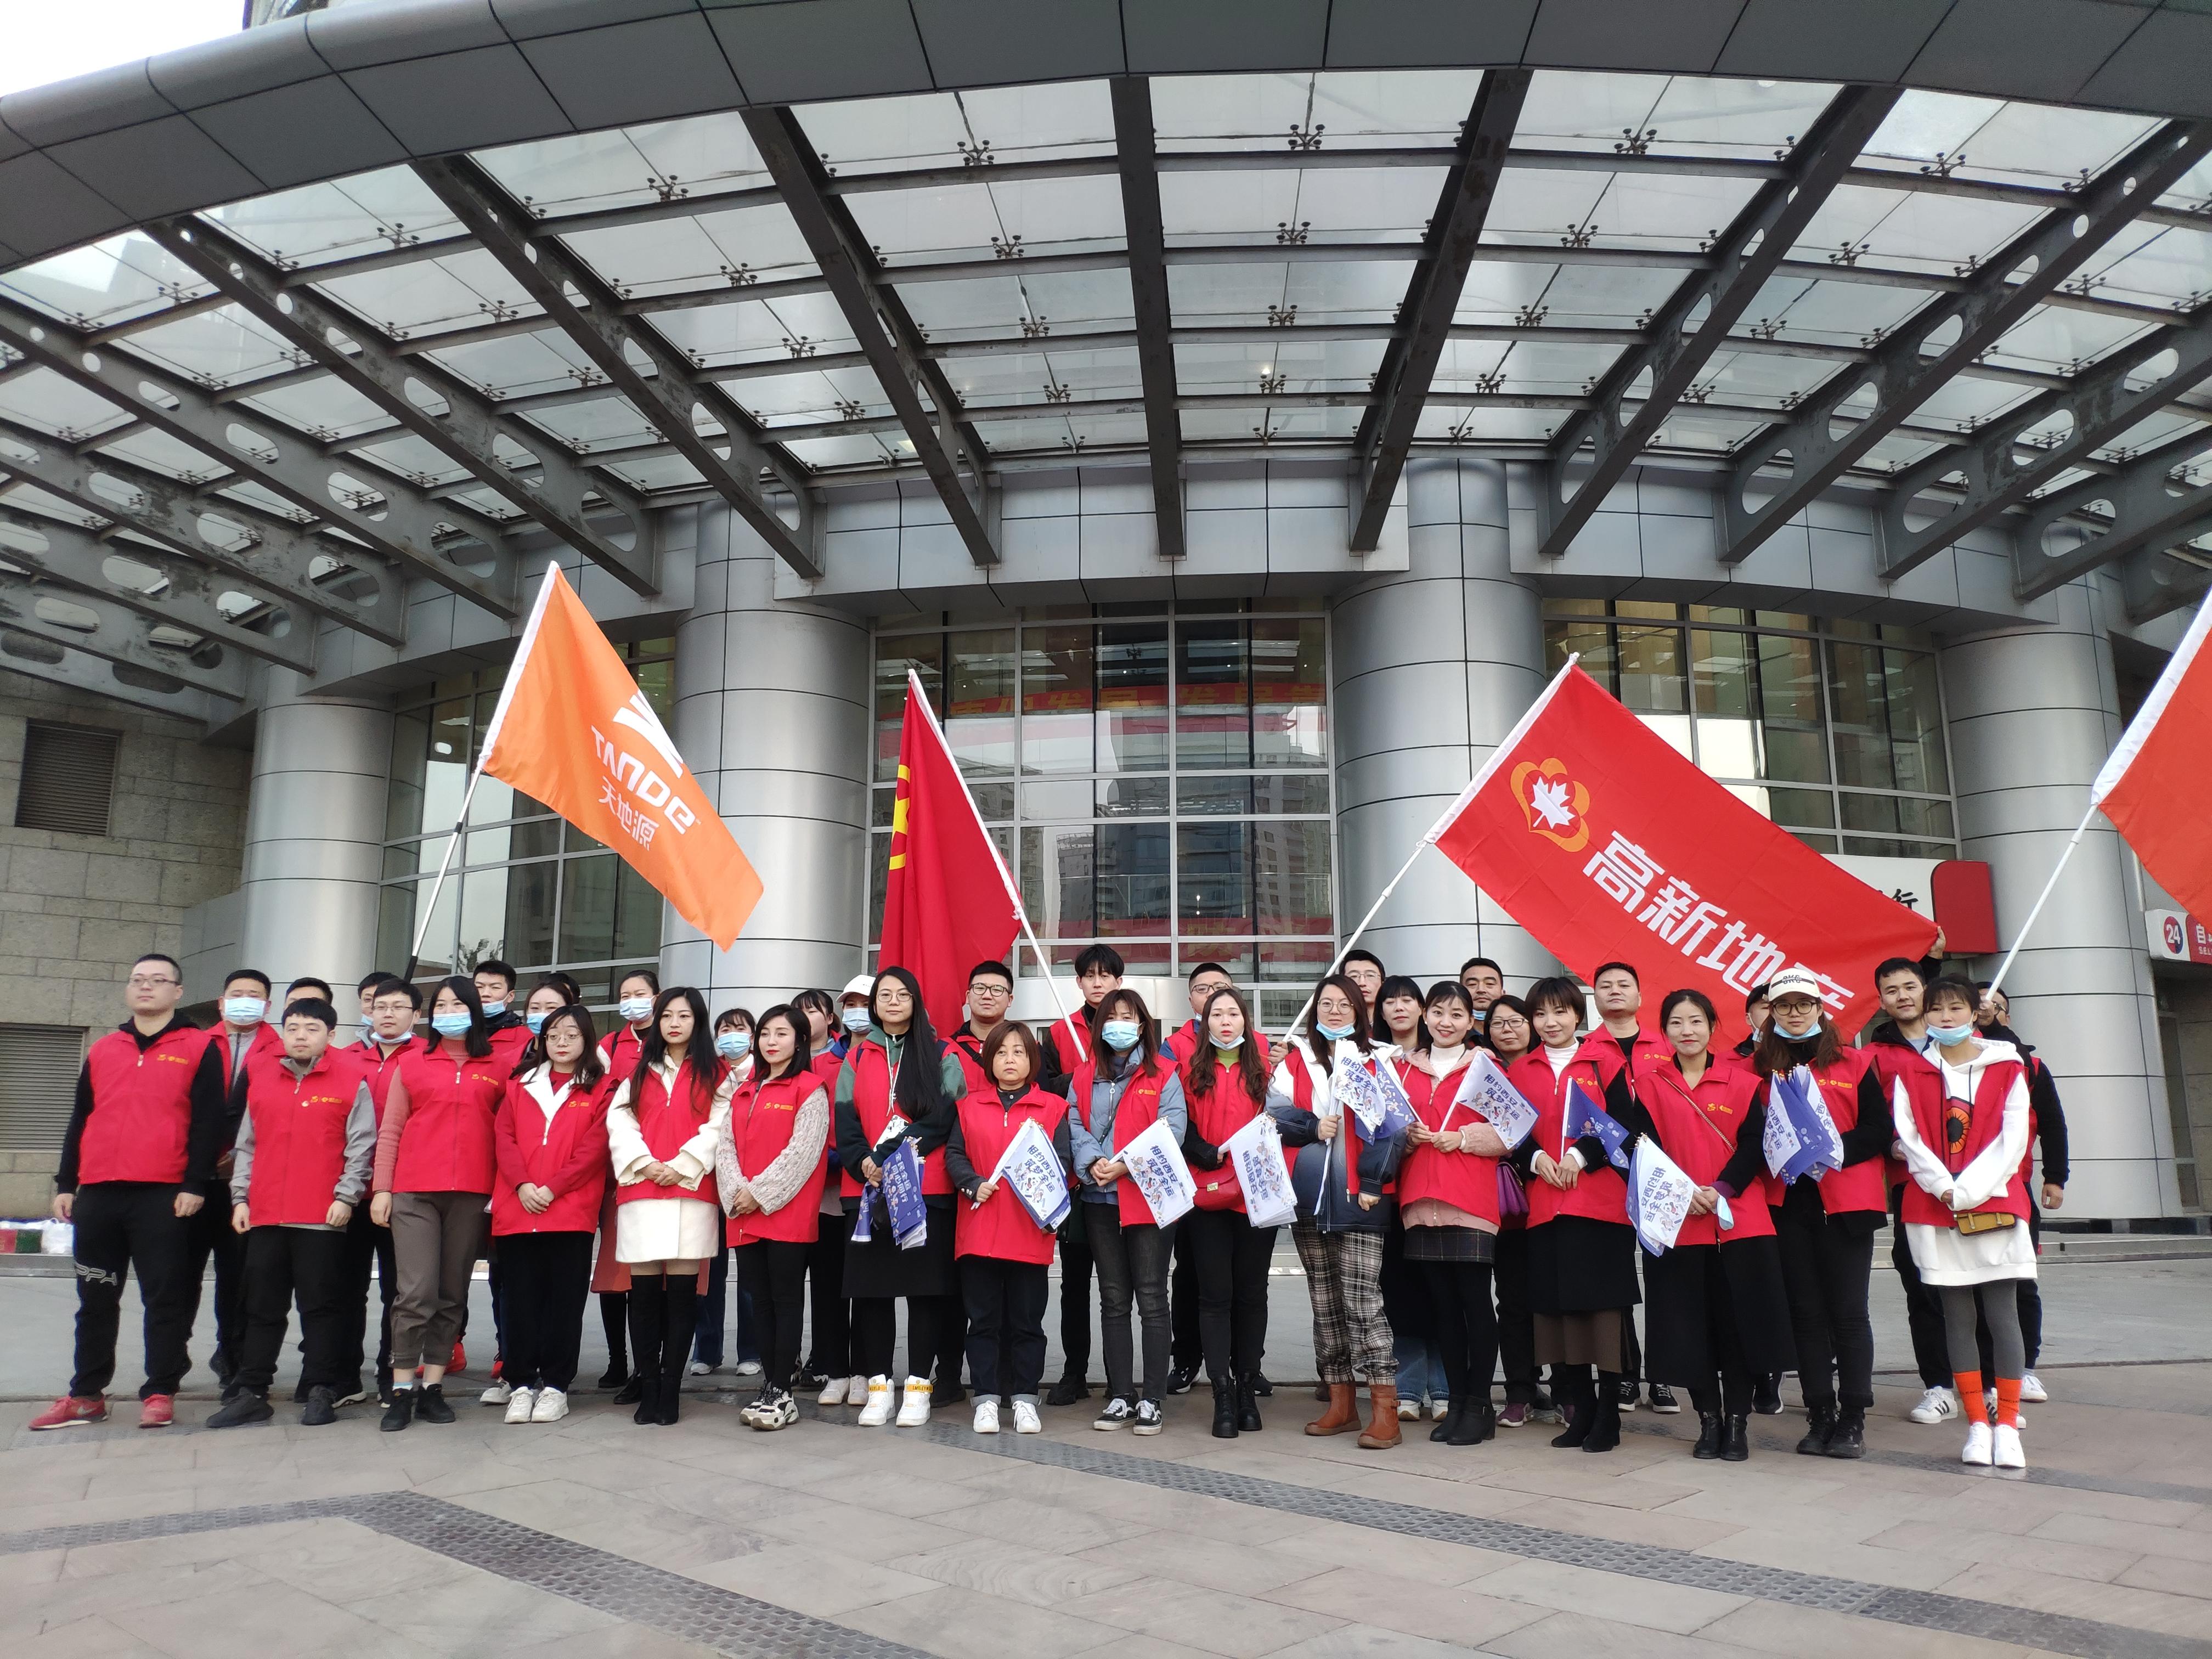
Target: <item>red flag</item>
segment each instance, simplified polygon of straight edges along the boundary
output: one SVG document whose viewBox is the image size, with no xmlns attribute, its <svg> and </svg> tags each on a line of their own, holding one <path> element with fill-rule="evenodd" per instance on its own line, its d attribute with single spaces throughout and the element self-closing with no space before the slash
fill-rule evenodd
<svg viewBox="0 0 2212 1659">
<path fill-rule="evenodd" d="M 911 672 L 902 731 L 880 956 L 883 966 L 902 966 L 916 975 L 933 1028 L 948 1036 L 961 1022 L 969 969 L 985 959 L 1003 960 L 1022 923 L 1019 895 L 964 783 L 916 676 Z"/>
<path fill-rule="evenodd" d="M 2212 775 L 2203 766 L 2200 745 L 2212 726 L 2212 659 L 2202 651 L 2212 623 L 2212 599 L 2207 599 L 2156 684 L 2092 786 L 2092 803 L 2118 830 L 2156 881 L 2195 917 L 2212 917 Z"/>
<path fill-rule="evenodd" d="M 1886 957 L 1920 957 L 1934 943 L 1935 925 L 1859 881 L 1793 838 L 1691 763 L 1578 667 L 1570 666 L 1553 683 L 1428 837 L 1519 923 L 1570 967 L 1586 975 L 1601 962 L 1617 958 L 1636 965 L 1651 1000 L 1679 987 L 1704 990 L 1734 1028 L 1750 990 L 1787 966 L 1804 968 L 1820 979 L 1826 1007 L 1843 1030 L 1851 1031 L 1875 1011 L 1874 968 Z"/>
</svg>

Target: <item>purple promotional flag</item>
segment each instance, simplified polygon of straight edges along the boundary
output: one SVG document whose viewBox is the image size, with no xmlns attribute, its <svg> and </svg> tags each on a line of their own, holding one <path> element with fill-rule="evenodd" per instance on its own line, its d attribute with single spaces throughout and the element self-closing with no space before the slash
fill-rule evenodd
<svg viewBox="0 0 2212 1659">
<path fill-rule="evenodd" d="M 1808 1069 L 1802 1067 L 1772 1078 L 1769 1111 L 1780 1108 L 1785 1114 L 1800 1145 L 1778 1172 L 1786 1183 L 1809 1174 L 1816 1182 L 1830 1170 L 1841 1166 L 1840 1139 Z"/>
<path fill-rule="evenodd" d="M 902 1139 L 884 1164 L 882 1186 L 896 1242 L 901 1249 L 915 1249 L 927 1241 L 927 1214 L 922 1191 L 922 1164 L 911 1139 Z"/>
<path fill-rule="evenodd" d="M 1631 1164 L 1625 1151 L 1629 1137 L 1628 1131 L 1601 1108 L 1577 1082 L 1569 1082 L 1570 1098 L 1565 1115 L 1574 1126 L 1574 1139 L 1595 1134 L 1605 1146 L 1609 1161 L 1626 1172 Z"/>
</svg>

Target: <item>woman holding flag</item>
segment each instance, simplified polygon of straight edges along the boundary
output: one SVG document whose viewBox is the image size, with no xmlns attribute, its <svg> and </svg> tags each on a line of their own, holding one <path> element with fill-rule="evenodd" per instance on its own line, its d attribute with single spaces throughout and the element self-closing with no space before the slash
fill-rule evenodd
<svg viewBox="0 0 2212 1659">
<path fill-rule="evenodd" d="M 1778 973 L 1768 985 L 1769 1017 L 1753 1054 L 1753 1065 L 1765 1081 L 1771 1110 L 1773 1080 L 1807 1067 L 1842 1141 L 1842 1164 L 1816 1182 L 1803 1176 L 1783 1184 L 1771 1175 L 1765 1183 L 1780 1252 L 1808 1427 L 1796 1450 L 1803 1455 L 1854 1459 L 1864 1456 L 1864 1413 L 1871 1407 L 1874 1346 L 1868 1299 L 1875 1236 L 1887 1218 L 1886 1155 L 1894 1133 L 1887 1103 L 1867 1052 L 1845 1047 L 1819 1000 L 1819 981 L 1801 968 Z"/>
<path fill-rule="evenodd" d="M 1662 1028 L 1674 1054 L 1639 1068 L 1634 1085 L 1652 1140 L 1695 1186 L 1674 1246 L 1644 1263 L 1651 1303 L 1646 1316 L 1647 1366 L 1652 1378 L 1686 1385 L 1701 1423 L 1695 1457 L 1740 1462 L 1748 1458 L 1747 1425 L 1755 1376 L 1785 1370 L 1793 1363 L 1781 1261 L 1765 1200 L 1763 1140 L 1766 1107 L 1759 1074 L 1711 1049 L 1718 1019 L 1712 1002 L 1699 990 L 1671 992 L 1661 1006 Z"/>
<path fill-rule="evenodd" d="M 613 1404 L 635 1404 L 641 1397 L 641 1382 L 631 1374 L 628 1358 L 628 1298 L 632 1281 L 629 1269 L 619 1261 L 616 1249 L 617 1186 L 609 1182 L 604 1198 L 591 1289 L 598 1297 L 610 1362 L 598 1386 L 614 1390 Z M 616 987 L 618 1024 L 599 1044 L 599 1054 L 608 1075 L 619 1080 L 633 1075 L 660 989 L 657 974 L 645 968 L 626 971 Z"/>
<path fill-rule="evenodd" d="M 1501 1210 L 1494 1267 L 1499 1366 L 1504 1379 L 1505 1403 L 1498 1418 L 1499 1427 L 1519 1428 L 1532 1421 L 1558 1422 L 1560 1415 L 1540 1386 L 1540 1370 L 1534 1358 L 1534 1324 L 1528 1301 L 1528 1206 L 1522 1177 L 1510 1163 L 1501 1163 Z M 1492 1051 L 1500 1069 L 1508 1072 L 1537 1044 L 1526 1004 L 1518 997 L 1501 994 L 1488 1007 L 1481 1031 L 1473 1039 Z"/>
</svg>

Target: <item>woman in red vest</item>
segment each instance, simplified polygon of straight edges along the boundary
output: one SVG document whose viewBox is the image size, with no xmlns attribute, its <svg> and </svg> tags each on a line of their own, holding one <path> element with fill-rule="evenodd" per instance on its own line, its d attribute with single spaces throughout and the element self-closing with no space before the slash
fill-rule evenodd
<svg viewBox="0 0 2212 1659">
<path fill-rule="evenodd" d="M 1534 1322 L 1528 1303 L 1528 1270 L 1526 1192 L 1520 1176 L 1508 1162 L 1502 1162 L 1499 1228 L 1492 1278 L 1496 1298 L 1499 1367 L 1504 1377 L 1505 1403 L 1498 1413 L 1498 1426 L 1510 1428 L 1560 1421 L 1559 1412 L 1540 1386 L 1540 1370 L 1534 1359 Z M 1491 1050 L 1501 1069 L 1508 1071 L 1538 1044 L 1524 1001 L 1506 994 L 1492 1003 L 1474 1040 Z"/>
<path fill-rule="evenodd" d="M 1668 994 L 1661 1007 L 1662 1030 L 1674 1052 L 1669 1059 L 1643 1062 L 1634 1083 L 1653 1140 L 1698 1188 L 1674 1247 L 1645 1261 L 1647 1370 L 1652 1379 L 1686 1385 L 1701 1422 L 1695 1457 L 1740 1462 L 1748 1458 L 1747 1423 L 1756 1376 L 1786 1370 L 1794 1361 L 1781 1257 L 1765 1200 L 1765 1096 L 1759 1074 L 1711 1048 L 1717 1022 L 1717 1009 L 1701 992 L 1686 988 Z"/>
<path fill-rule="evenodd" d="M 696 1326 L 699 1268 L 721 1245 L 723 1231 L 714 1177 L 715 1152 L 736 1080 L 713 1048 L 707 1006 L 696 989 L 678 986 L 659 995 L 633 1073 L 619 1081 L 608 1115 L 610 1158 L 617 1186 L 616 1255 L 632 1273 L 628 1322 L 641 1392 L 635 1421 L 667 1425 L 678 1422 L 680 1386 Z"/>
<path fill-rule="evenodd" d="M 816 1403 L 827 1407 L 866 1404 L 866 1376 L 855 1376 L 851 1349 L 850 1306 L 842 1285 L 848 1224 L 842 1205 L 833 1114 L 831 1133 L 824 1156 L 826 1175 L 817 1206 L 817 1234 L 807 1254 L 809 1352 L 794 1381 L 798 1386 L 819 1389 Z M 836 1000 L 825 990 L 811 988 L 797 992 L 791 1003 L 806 1019 L 812 1068 L 828 1091 L 835 1091 L 843 1058 L 835 1042 L 840 1029 Z"/>
<path fill-rule="evenodd" d="M 615 1248 L 617 1187 L 611 1180 L 605 1187 L 591 1289 L 597 1293 L 610 1362 L 598 1385 L 614 1391 L 612 1404 L 635 1404 L 641 1397 L 641 1382 L 630 1373 L 628 1358 L 628 1293 L 632 1284 L 629 1272 L 618 1260 Z M 621 1080 L 632 1073 L 661 988 L 656 973 L 645 968 L 625 971 L 617 986 L 618 1025 L 599 1043 L 599 1052 L 609 1076 Z"/>
<path fill-rule="evenodd" d="M 1820 1004 L 1819 981 L 1803 969 L 1790 968 L 1769 981 L 1769 1018 L 1754 1052 L 1753 1064 L 1764 1078 L 1808 1066 L 1843 1141 L 1843 1166 L 1816 1182 L 1804 1176 L 1782 1186 L 1770 1175 L 1764 1182 L 1781 1254 L 1808 1427 L 1796 1449 L 1802 1455 L 1853 1459 L 1864 1456 L 1864 1413 L 1873 1402 L 1874 1338 L 1868 1307 L 1874 1237 L 1887 1219 L 1886 1158 L 1895 1132 L 1869 1052 L 1845 1047 Z"/>
<path fill-rule="evenodd" d="M 1038 1395 L 1046 1351 L 1044 1319 L 1055 1232 L 1040 1225 L 1018 1197 L 994 1176 L 1000 1161 L 1025 1123 L 1032 1122 L 1050 1139 L 1064 1174 L 1072 1172 L 1067 1102 L 1036 1087 L 1042 1049 L 1032 1030 L 1020 1022 L 1001 1021 L 983 1039 L 979 1065 L 991 1083 L 972 1090 L 961 1102 L 945 1155 L 947 1175 L 970 1202 L 957 1209 L 957 1245 L 967 1329 L 967 1352 L 976 1401 L 972 1426 L 976 1433 L 998 1433 L 1002 1395 L 1010 1403 L 1017 1433 L 1039 1433 Z"/>
<path fill-rule="evenodd" d="M 432 1046 L 403 1054 L 392 1077 L 378 1140 L 371 1219 L 392 1229 L 398 1284 L 394 1303 L 392 1400 L 380 1425 L 385 1431 L 404 1431 L 414 1419 L 441 1424 L 455 1420 L 441 1386 L 460 1326 L 474 1263 L 487 1249 L 487 1205 L 495 1183 L 494 1120 L 508 1079 L 508 1067 L 496 1060 L 473 979 L 458 975 L 441 981 L 431 1001 Z M 412 1387 L 418 1363 L 421 1388 Z"/>
<path fill-rule="evenodd" d="M 1269 1086 L 1268 1109 L 1282 1129 L 1285 1144 L 1297 1149 L 1293 1171 L 1298 1213 L 1291 1229 L 1312 1301 L 1316 1364 L 1329 1396 L 1327 1412 L 1305 1429 L 1310 1435 L 1334 1435 L 1358 1428 L 1354 1375 L 1363 1370 L 1370 1380 L 1370 1421 L 1357 1443 L 1370 1450 L 1399 1444 L 1395 1354 L 1382 1304 L 1380 1273 L 1385 1233 L 1392 1216 L 1389 1190 L 1405 1146 L 1403 1133 L 1370 1144 L 1335 1092 L 1340 1071 L 1350 1066 L 1372 1071 L 1382 1062 L 1372 1043 L 1368 1014 L 1358 984 L 1342 974 L 1332 974 L 1316 988 L 1304 1041 L 1288 1042 Z"/>
<path fill-rule="evenodd" d="M 492 1233 L 499 1242 L 502 1274 L 504 1361 L 502 1376 L 511 1388 L 504 1421 L 510 1424 L 557 1422 L 566 1416 L 578 1361 L 594 1235 L 608 1172 L 606 1116 L 611 1085 L 589 1012 L 580 1004 L 563 1004 L 544 1013 L 532 1037 L 523 1068 L 508 1081 L 495 1127 L 497 1180 L 492 1196 Z"/>
<path fill-rule="evenodd" d="M 1942 1297 L 1947 1346 L 1968 1431 L 1961 1462 L 1974 1465 L 2024 1468 L 2019 1404 L 2025 1355 L 2015 1280 L 2036 1276 L 2036 1258 L 2027 1221 L 2030 1199 L 2020 1172 L 2029 1139 L 2030 1092 L 2024 1066 L 2014 1046 L 1976 1036 L 1977 996 L 1967 981 L 1946 975 L 1929 987 L 1925 1004 L 1934 1066 L 1924 1086 L 1913 1086 L 1911 1073 L 1899 1079 L 1893 1118 L 1908 1171 L 1902 1218 L 1911 1254 L 1923 1280 Z M 1993 1394 L 1984 1396 L 1977 1340 L 1977 1304 L 1990 1330 L 1996 1377 Z"/>
<path fill-rule="evenodd" d="M 798 1409 L 792 1390 L 801 1340 L 807 1255 L 819 1228 L 818 1200 L 827 1174 L 823 1154 L 830 1135 L 829 1092 L 811 1065 L 806 1017 L 790 1004 L 771 1007 L 754 1026 L 750 1069 L 734 1093 L 716 1152 L 716 1181 L 727 1221 L 726 1237 L 734 1250 L 741 1293 L 748 1297 L 764 1370 L 762 1393 L 740 1415 L 755 1429 L 773 1431 L 797 1421 Z"/>
<path fill-rule="evenodd" d="M 1431 1432 L 1430 1440 L 1455 1445 L 1478 1444 L 1494 1437 L 1496 1416 L 1487 1394 L 1497 1357 L 1497 1328 L 1491 1285 L 1500 1217 L 1498 1161 L 1510 1151 L 1497 1131 L 1471 1109 L 1454 1107 L 1476 1049 L 1468 1046 L 1475 1016 L 1471 998 L 1461 981 L 1440 981 L 1430 989 L 1423 1017 L 1429 1042 L 1410 1057 L 1405 1084 L 1419 1121 L 1407 1132 L 1407 1149 L 1398 1177 L 1398 1202 L 1405 1229 L 1405 1260 L 1424 1279 L 1449 1393 L 1449 1405 Z"/>
<path fill-rule="evenodd" d="M 1566 1114 L 1571 1084 L 1631 1130 L 1641 1123 L 1625 1063 L 1612 1064 L 1607 1081 L 1578 1035 L 1585 1006 L 1576 981 L 1563 976 L 1537 981 L 1525 998 L 1540 1046 L 1510 1068 L 1510 1079 L 1539 1110 L 1535 1127 L 1516 1156 L 1528 1177 L 1529 1296 L 1537 1363 L 1553 1364 L 1554 1382 L 1572 1404 L 1567 1428 L 1551 1443 L 1557 1447 L 1607 1452 L 1620 1444 L 1620 1382 L 1628 1368 L 1631 1313 L 1639 1298 L 1625 1183 L 1595 1134 L 1577 1135 Z"/>
<path fill-rule="evenodd" d="M 1180 1222 L 1195 1273 L 1201 1346 L 1215 1400 L 1212 1434 L 1224 1438 L 1261 1429 L 1256 1389 L 1267 1331 L 1267 1273 L 1279 1226 L 1253 1227 L 1234 1164 L 1221 1149 L 1232 1136 L 1266 1111 L 1267 1088 L 1264 1041 L 1253 1029 L 1249 1006 L 1237 991 L 1223 988 L 1206 999 L 1182 1076 L 1188 1124 L 1183 1146 L 1197 1185 L 1194 1209 Z"/>
</svg>

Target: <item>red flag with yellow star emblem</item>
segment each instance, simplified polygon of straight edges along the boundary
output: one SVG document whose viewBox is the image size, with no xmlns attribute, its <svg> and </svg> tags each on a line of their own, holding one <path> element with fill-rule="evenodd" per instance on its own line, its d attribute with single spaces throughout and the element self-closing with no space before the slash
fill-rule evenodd
<svg viewBox="0 0 2212 1659">
<path fill-rule="evenodd" d="M 969 969 L 982 960 L 1006 960 L 1024 915 L 1018 890 L 975 805 L 917 676 L 911 672 L 902 723 L 881 941 L 881 965 L 904 967 L 916 976 L 933 1028 L 947 1036 L 962 1023 Z"/>
</svg>

